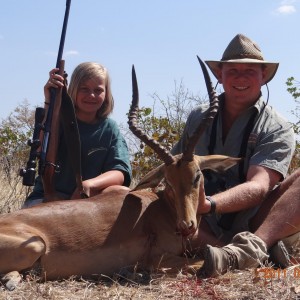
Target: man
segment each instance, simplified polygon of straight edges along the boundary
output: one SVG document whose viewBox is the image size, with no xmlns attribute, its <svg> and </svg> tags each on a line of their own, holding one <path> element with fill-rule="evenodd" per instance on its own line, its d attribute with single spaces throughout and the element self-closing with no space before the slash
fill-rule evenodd
<svg viewBox="0 0 300 300">
<path fill-rule="evenodd" d="M 295 147 L 295 139 L 291 124 L 287 122 L 270 106 L 263 101 L 261 88 L 273 78 L 277 70 L 279 64 L 265 61 L 259 46 L 242 34 L 237 34 L 229 44 L 220 61 L 205 61 L 209 67 L 219 83 L 223 85 L 224 92 L 219 96 L 220 104 L 220 109 L 212 124 L 200 138 L 195 150 L 197 155 L 220 154 L 244 158 L 239 166 L 233 168 L 222 174 L 206 173 L 205 192 L 210 195 L 199 209 L 200 214 L 206 214 L 202 219 L 198 232 L 192 243 L 192 247 L 203 249 L 205 261 L 203 269 L 207 276 L 214 276 L 225 273 L 228 269 L 254 267 L 265 261 L 268 257 L 268 250 L 279 240 L 300 230 L 300 223 L 295 216 L 292 224 L 286 226 L 286 218 L 292 214 L 289 210 L 290 206 L 295 205 L 300 199 L 288 199 L 284 194 L 286 188 L 293 185 L 295 190 L 294 182 L 299 176 L 299 172 L 290 177 L 287 182 L 283 181 L 287 174 L 288 169 Z M 190 136 L 205 113 L 205 107 L 200 107 L 193 110 L 187 121 L 183 136 L 173 150 L 173 154 L 181 153 L 184 147 L 185 140 Z M 285 250 L 282 242 L 276 245 L 274 252 L 281 261 L 285 258 L 279 250 Z M 282 182 L 280 188 L 274 188 Z"/>
</svg>

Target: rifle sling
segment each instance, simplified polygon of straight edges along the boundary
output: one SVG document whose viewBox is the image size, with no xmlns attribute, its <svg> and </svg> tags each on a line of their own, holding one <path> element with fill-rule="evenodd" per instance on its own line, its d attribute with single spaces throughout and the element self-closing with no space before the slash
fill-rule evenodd
<svg viewBox="0 0 300 300">
<path fill-rule="evenodd" d="M 72 167 L 75 174 L 76 179 L 76 183 L 79 190 L 82 198 L 87 198 L 88 196 L 84 191 L 82 182 L 81 161 L 81 147 L 80 138 L 76 116 L 74 106 L 72 100 L 68 94 L 65 85 L 62 91 L 61 114 L 61 119 L 68 152 Z"/>
</svg>

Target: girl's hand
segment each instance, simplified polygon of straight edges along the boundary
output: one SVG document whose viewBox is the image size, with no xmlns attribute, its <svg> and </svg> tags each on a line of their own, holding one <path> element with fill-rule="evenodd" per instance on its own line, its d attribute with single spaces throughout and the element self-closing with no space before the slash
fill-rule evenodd
<svg viewBox="0 0 300 300">
<path fill-rule="evenodd" d="M 49 78 L 47 82 L 44 87 L 44 91 L 45 99 L 46 101 L 50 101 L 50 88 L 56 88 L 63 87 L 64 85 L 64 77 L 58 74 L 55 73 L 59 71 L 59 69 L 57 68 L 53 68 L 49 73 Z"/>
<path fill-rule="evenodd" d="M 86 180 L 82 182 L 83 186 L 84 192 L 88 197 L 91 197 L 97 194 L 94 190 L 93 192 L 93 186 L 91 185 L 92 181 L 93 180 Z M 71 197 L 72 200 L 77 199 L 81 199 L 81 193 L 82 191 L 77 188 L 76 188 Z"/>
</svg>

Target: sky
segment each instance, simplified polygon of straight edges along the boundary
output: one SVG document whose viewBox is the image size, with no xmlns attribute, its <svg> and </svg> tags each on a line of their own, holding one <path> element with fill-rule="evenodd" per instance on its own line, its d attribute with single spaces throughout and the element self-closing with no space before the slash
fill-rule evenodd
<svg viewBox="0 0 300 300">
<path fill-rule="evenodd" d="M 300 20 L 300 0 L 254 0 L 250 1 L 236 0 L 212 0 L 208 1 L 194 0 L 181 1 L 177 0 L 112 0 L 108 1 L 94 0 L 72 0 L 64 49 L 65 69 L 69 75 L 79 63 L 86 61 L 96 61 L 108 67 L 112 81 L 112 89 L 116 107 L 112 116 L 118 123 L 126 124 L 132 94 L 131 85 L 131 68 L 134 63 L 138 81 L 140 94 L 140 106 L 152 107 L 154 92 L 164 99 L 174 91 L 175 83 L 183 82 L 184 86 L 194 94 L 207 97 L 202 73 L 196 57 L 197 55 L 204 60 L 219 60 L 231 39 L 240 32 L 255 41 L 260 47 L 266 60 L 280 63 L 276 76 L 269 84 L 270 96 L 268 102 L 288 120 L 295 121 L 291 113 L 295 106 L 295 102 L 292 97 L 286 90 L 286 79 L 291 76 L 300 79 L 300 40 L 299 36 Z M 0 120 L 7 117 L 16 107 L 26 99 L 32 107 L 44 105 L 43 87 L 47 80 L 49 71 L 55 66 L 65 10 L 66 0 L 0 0 L 0 66 L 2 75 L 0 81 Z M 263 86 L 262 91 L 266 99 L 268 91 Z M 214 84 L 216 79 L 211 74 Z"/>
</svg>

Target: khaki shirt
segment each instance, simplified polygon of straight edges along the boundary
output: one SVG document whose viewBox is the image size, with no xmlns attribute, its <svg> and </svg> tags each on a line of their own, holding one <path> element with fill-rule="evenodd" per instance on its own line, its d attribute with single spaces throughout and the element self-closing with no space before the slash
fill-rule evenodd
<svg viewBox="0 0 300 300">
<path fill-rule="evenodd" d="M 239 155 L 246 126 L 256 109 L 258 112 L 254 126 L 249 137 L 245 159 L 243 160 L 244 166 L 244 173 L 245 177 L 250 164 L 255 165 L 263 166 L 281 173 L 283 178 L 286 176 L 288 169 L 295 147 L 295 137 L 292 125 L 285 120 L 269 105 L 266 106 L 261 96 L 256 103 L 248 109 L 235 121 L 227 135 L 225 142 L 222 141 L 222 113 L 217 114 L 216 141 L 213 153 L 236 157 Z M 234 166 L 221 175 L 211 171 L 210 181 L 206 181 L 205 187 L 207 195 L 211 195 L 234 186 L 241 183 L 239 175 L 239 166 Z M 182 137 L 172 150 L 172 154 L 178 154 L 182 152 L 185 139 L 192 134 L 197 127 L 208 107 L 208 104 L 194 109 L 188 117 Z M 212 130 L 212 123 L 205 131 L 200 138 L 195 149 L 195 154 L 200 155 L 209 155 L 208 148 L 210 141 Z M 220 102 L 220 110 L 222 110 L 223 94 L 219 96 Z"/>
</svg>

